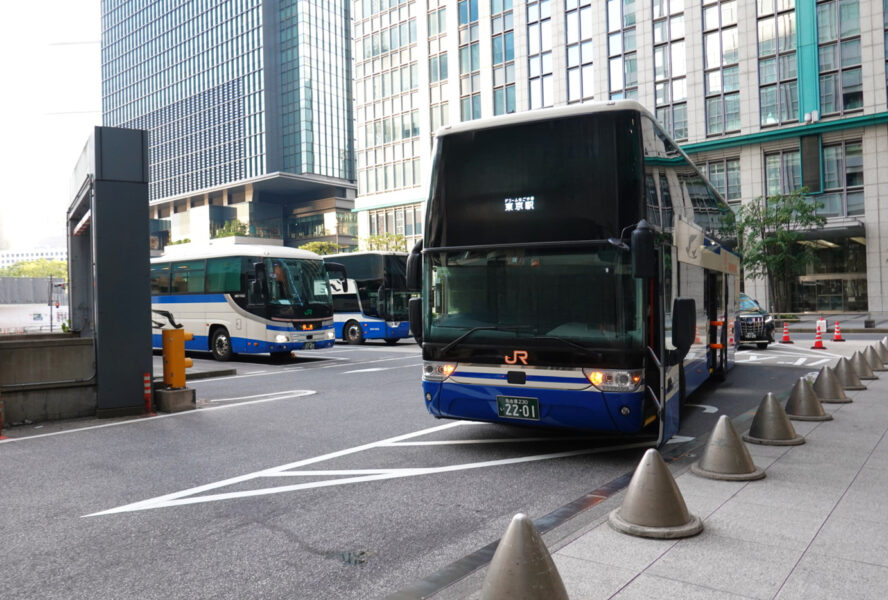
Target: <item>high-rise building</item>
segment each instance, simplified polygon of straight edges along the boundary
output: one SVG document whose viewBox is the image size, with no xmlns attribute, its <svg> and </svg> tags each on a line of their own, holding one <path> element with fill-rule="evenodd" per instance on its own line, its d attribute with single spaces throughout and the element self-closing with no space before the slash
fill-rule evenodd
<svg viewBox="0 0 888 600">
<path fill-rule="evenodd" d="M 356 216 L 352 211 L 356 187 L 353 144 L 351 17 L 349 0 L 102 0 L 102 71 L 103 125 L 149 130 L 150 196 L 153 241 L 207 240 L 235 220 L 246 226 L 248 236 L 283 239 L 286 245 L 298 246 L 310 241 L 330 241 L 351 249 L 357 245 Z"/>
<path fill-rule="evenodd" d="M 888 311 L 888 212 L 883 196 L 888 198 L 888 98 L 886 91 L 886 41 L 888 37 L 888 0 L 353 0 L 358 187 L 357 203 L 359 235 L 394 233 L 405 235 L 410 243 L 420 238 L 434 130 L 447 124 L 537 108 L 583 102 L 631 98 L 647 105 L 732 205 L 807 186 L 811 197 L 822 204 L 827 225 L 803 241 L 817 253 L 817 261 L 796 279 L 792 301 L 794 311 Z M 748 280 L 746 290 L 766 303 L 768 293 L 762 280 Z"/>
</svg>

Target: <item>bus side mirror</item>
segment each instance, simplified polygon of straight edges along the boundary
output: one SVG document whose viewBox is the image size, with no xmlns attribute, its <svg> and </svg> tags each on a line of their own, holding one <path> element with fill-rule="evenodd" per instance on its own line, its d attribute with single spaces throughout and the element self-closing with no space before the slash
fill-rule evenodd
<svg viewBox="0 0 888 600">
<path fill-rule="evenodd" d="M 415 340 L 421 346 L 423 341 L 422 336 L 423 327 L 422 316 L 422 298 L 410 298 L 408 304 L 409 326 Z"/>
<path fill-rule="evenodd" d="M 407 259 L 406 272 L 406 286 L 408 291 L 420 291 L 422 287 L 422 257 L 423 241 L 419 240 L 415 245 L 411 251 Z"/>
<path fill-rule="evenodd" d="M 691 346 L 694 342 L 696 326 L 696 307 L 694 298 L 675 298 L 673 303 L 672 320 L 672 345 L 676 347 L 678 355 L 676 362 L 682 360 L 687 354 Z"/>
<path fill-rule="evenodd" d="M 657 261 L 656 252 L 654 244 L 654 232 L 649 226 L 646 220 L 642 219 L 637 225 L 631 236 L 632 271 L 635 278 L 650 279 L 656 278 L 657 274 Z"/>
<path fill-rule="evenodd" d="M 325 261 L 324 265 L 330 279 L 330 274 L 339 274 L 335 279 L 339 279 L 341 283 L 341 289 L 343 293 L 348 292 L 348 285 L 347 272 L 345 266 L 339 263 Z"/>
</svg>

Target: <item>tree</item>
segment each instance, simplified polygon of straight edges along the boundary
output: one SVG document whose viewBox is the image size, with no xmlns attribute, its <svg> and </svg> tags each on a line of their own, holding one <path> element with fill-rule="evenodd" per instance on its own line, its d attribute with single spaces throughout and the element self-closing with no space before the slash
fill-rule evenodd
<svg viewBox="0 0 888 600">
<path fill-rule="evenodd" d="M 334 254 L 340 251 L 343 247 L 342 245 L 331 242 L 313 241 L 298 247 L 301 249 L 309 251 L 321 255 L 325 255 Z"/>
<path fill-rule="evenodd" d="M 392 251 L 407 251 L 406 239 L 404 235 L 387 233 L 383 234 L 372 235 L 365 239 L 366 246 L 368 250 Z"/>
<path fill-rule="evenodd" d="M 0 276 L 9 277 L 21 277 L 34 278 L 51 277 L 67 280 L 67 262 L 43 259 L 19 262 L 0 270 Z"/>
<path fill-rule="evenodd" d="M 815 256 L 810 246 L 799 244 L 804 231 L 820 228 L 826 223 L 826 218 L 816 212 L 823 205 L 806 196 L 807 188 L 801 188 L 789 194 L 774 195 L 765 199 L 761 197 L 742 205 L 738 212 L 738 233 L 744 271 L 747 277 L 764 277 L 768 283 L 771 311 L 784 312 L 790 308 L 792 284 L 796 276 L 804 273 L 807 266 L 815 262 Z"/>
<path fill-rule="evenodd" d="M 247 234 L 247 226 L 240 221 L 235 219 L 226 222 L 223 227 L 219 229 L 213 234 L 213 238 L 218 238 L 236 236 L 243 236 Z"/>
</svg>

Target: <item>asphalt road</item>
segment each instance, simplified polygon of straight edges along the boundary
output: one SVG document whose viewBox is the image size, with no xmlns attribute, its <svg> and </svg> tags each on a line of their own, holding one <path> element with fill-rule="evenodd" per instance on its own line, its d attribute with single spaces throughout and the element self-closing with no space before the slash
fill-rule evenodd
<svg viewBox="0 0 888 600">
<path fill-rule="evenodd" d="M 150 418 L 45 424 L 4 432 L 12 438 L 0 444 L 0 561 L 3 575 L 0 598 L 380 598 L 414 587 L 461 558 L 497 540 L 517 511 L 538 519 L 635 469 L 642 450 L 603 451 L 597 443 L 514 427 L 436 420 L 425 412 L 419 386 L 420 349 L 406 341 L 397 345 L 336 346 L 333 350 L 301 354 L 296 362 L 281 364 L 260 356 L 234 362 L 238 375 L 188 383 L 197 390 L 199 410 Z M 769 390 L 785 396 L 796 378 L 815 369 L 825 355 L 800 345 L 739 352 L 737 366 L 719 386 L 706 386 L 688 400 L 677 445 L 690 448 L 703 442 L 720 414 L 747 415 Z M 828 354 L 850 354 L 853 342 Z"/>
</svg>

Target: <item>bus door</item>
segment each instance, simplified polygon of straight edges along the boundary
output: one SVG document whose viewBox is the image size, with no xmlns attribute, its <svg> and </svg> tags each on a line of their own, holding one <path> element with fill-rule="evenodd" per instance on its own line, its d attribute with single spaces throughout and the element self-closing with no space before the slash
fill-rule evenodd
<svg viewBox="0 0 888 600">
<path fill-rule="evenodd" d="M 727 360 L 728 332 L 729 327 L 726 300 L 725 276 L 721 272 L 706 270 L 705 302 L 706 306 L 706 313 L 709 324 L 707 339 L 707 351 L 709 372 L 718 376 L 724 376 L 728 368 Z"/>
<path fill-rule="evenodd" d="M 683 360 L 669 361 L 669 350 L 674 350 L 672 343 L 672 317 L 673 300 L 677 295 L 678 283 L 677 279 L 678 265 L 673 246 L 665 245 L 660 248 L 661 256 L 660 286 L 653 286 L 649 292 L 656 307 L 654 313 L 660 320 L 651 327 L 650 348 L 655 351 L 660 364 L 650 361 L 646 376 L 650 388 L 656 392 L 657 399 L 661 405 L 660 415 L 663 439 L 668 439 L 677 433 L 680 425 L 680 411 L 682 399 Z"/>
</svg>

